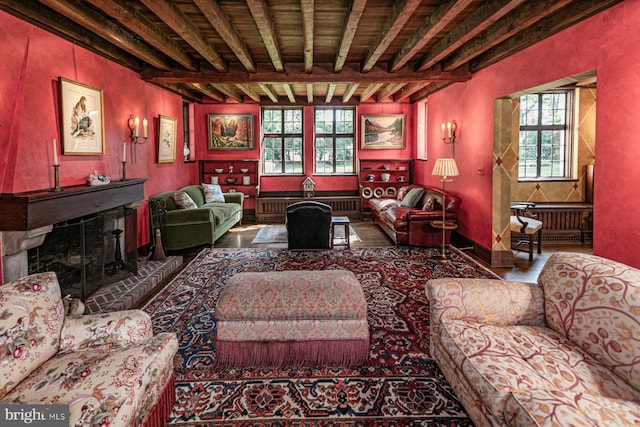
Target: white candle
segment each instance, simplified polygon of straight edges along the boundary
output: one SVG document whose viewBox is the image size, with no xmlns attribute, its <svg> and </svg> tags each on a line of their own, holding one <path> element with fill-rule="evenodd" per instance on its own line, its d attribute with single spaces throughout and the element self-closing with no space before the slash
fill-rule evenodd
<svg viewBox="0 0 640 427">
<path fill-rule="evenodd" d="M 445 139 L 446 136 L 445 131 L 445 123 L 443 122 L 441 126 L 442 134 L 442 139 Z"/>
<path fill-rule="evenodd" d="M 148 137 L 148 122 L 146 118 L 144 118 L 143 123 L 143 137 L 146 138 Z"/>
<path fill-rule="evenodd" d="M 134 122 L 134 137 L 138 137 L 139 133 L 139 118 L 137 117 L 135 117 Z"/>
<path fill-rule="evenodd" d="M 448 122 L 447 125 L 447 137 L 450 138 L 452 137 L 451 126 L 451 122 Z"/>
<path fill-rule="evenodd" d="M 126 162 L 126 143 L 123 143 L 123 151 L 122 162 Z"/>
<path fill-rule="evenodd" d="M 59 161 L 57 151 L 57 146 L 56 139 L 53 139 L 53 165 L 57 166 L 59 165 Z"/>
</svg>

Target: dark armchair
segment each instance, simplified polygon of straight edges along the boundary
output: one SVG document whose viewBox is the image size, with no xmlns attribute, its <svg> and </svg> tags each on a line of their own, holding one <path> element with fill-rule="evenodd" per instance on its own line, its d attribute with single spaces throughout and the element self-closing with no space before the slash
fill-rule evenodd
<svg viewBox="0 0 640 427">
<path fill-rule="evenodd" d="M 314 201 L 301 201 L 288 206 L 286 210 L 286 221 L 288 244 L 288 249 L 330 249 L 330 241 L 331 207 L 326 204 Z"/>
</svg>

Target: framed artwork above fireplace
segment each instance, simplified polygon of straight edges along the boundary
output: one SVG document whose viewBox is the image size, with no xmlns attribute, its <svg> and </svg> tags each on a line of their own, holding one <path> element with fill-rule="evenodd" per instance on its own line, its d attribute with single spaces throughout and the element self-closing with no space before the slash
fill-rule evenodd
<svg viewBox="0 0 640 427">
<path fill-rule="evenodd" d="M 62 154 L 67 155 L 104 155 L 103 101 L 103 93 L 101 89 L 93 87 L 61 77 L 59 77 L 59 84 L 60 128 L 62 147 Z"/>
</svg>

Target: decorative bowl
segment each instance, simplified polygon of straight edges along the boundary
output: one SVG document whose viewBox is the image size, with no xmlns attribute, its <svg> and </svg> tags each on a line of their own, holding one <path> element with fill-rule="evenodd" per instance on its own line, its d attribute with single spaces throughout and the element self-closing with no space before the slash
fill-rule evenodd
<svg viewBox="0 0 640 427">
<path fill-rule="evenodd" d="M 221 168 L 217 168 L 213 170 L 217 173 L 222 173 L 223 171 L 223 169 Z"/>
<path fill-rule="evenodd" d="M 231 177 L 230 178 L 226 178 L 226 182 L 229 184 L 233 184 L 236 183 L 237 179 L 238 178 Z"/>
<path fill-rule="evenodd" d="M 240 169 L 240 172 L 243 173 L 248 173 L 249 171 L 249 169 L 245 168 Z"/>
</svg>

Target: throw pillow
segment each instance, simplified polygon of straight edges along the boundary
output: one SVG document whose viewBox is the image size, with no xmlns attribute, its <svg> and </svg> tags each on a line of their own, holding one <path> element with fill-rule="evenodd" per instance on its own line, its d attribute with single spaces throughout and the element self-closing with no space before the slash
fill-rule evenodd
<svg viewBox="0 0 640 427">
<path fill-rule="evenodd" d="M 412 208 L 416 206 L 423 194 L 424 190 L 423 188 L 415 187 L 410 189 L 404 198 L 402 199 L 401 206 L 406 207 Z"/>
<path fill-rule="evenodd" d="M 206 204 L 207 203 L 214 202 L 226 202 L 220 185 L 216 184 L 207 184 L 203 183 L 202 186 Z"/>
<path fill-rule="evenodd" d="M 427 211 L 433 211 L 435 204 L 435 199 L 432 197 L 428 197 L 423 206 L 422 210 Z"/>
<path fill-rule="evenodd" d="M 400 187 L 397 192 L 397 200 L 403 201 L 402 200 L 405 196 L 409 190 L 411 188 L 408 186 L 402 186 L 404 187 Z"/>
<path fill-rule="evenodd" d="M 191 197 L 185 192 L 175 192 L 173 196 L 175 204 L 180 209 L 193 209 L 198 207 Z"/>
</svg>

